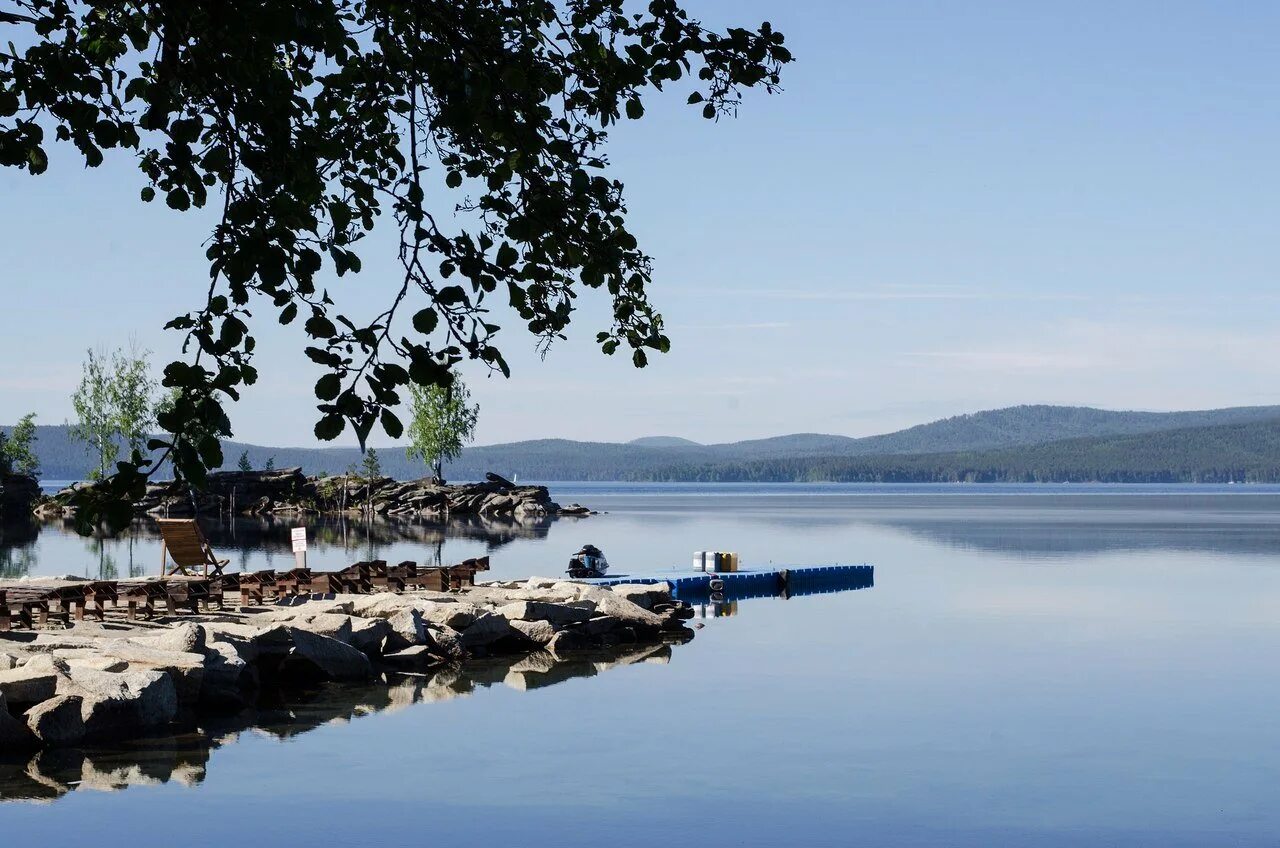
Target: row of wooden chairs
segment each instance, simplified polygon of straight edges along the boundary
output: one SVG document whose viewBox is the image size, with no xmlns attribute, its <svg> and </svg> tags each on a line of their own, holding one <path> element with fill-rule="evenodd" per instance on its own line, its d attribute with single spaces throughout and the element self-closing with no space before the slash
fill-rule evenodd
<svg viewBox="0 0 1280 848">
<path fill-rule="evenodd" d="M 250 606 L 307 595 L 360 594 L 414 590 L 448 591 L 474 585 L 476 573 L 489 569 L 489 557 L 480 557 L 450 567 L 421 566 L 410 560 L 392 566 L 381 560 L 359 562 L 335 572 L 315 572 L 301 567 L 282 572 L 269 570 L 208 576 L 167 575 L 163 577 L 113 581 L 31 581 L 0 588 L 0 632 L 10 630 L 15 623 L 27 628 L 44 627 L 51 619 L 66 624 L 90 614 L 104 621 L 107 607 L 127 606 L 127 619 L 152 618 L 161 604 L 170 616 L 184 610 L 198 614 L 201 606 L 223 608 L 225 596 L 239 596 L 241 605 Z"/>
</svg>

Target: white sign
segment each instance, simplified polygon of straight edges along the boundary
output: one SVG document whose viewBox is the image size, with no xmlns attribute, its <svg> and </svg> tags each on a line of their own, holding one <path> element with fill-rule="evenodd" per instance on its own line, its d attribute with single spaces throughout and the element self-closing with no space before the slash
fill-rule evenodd
<svg viewBox="0 0 1280 848">
<path fill-rule="evenodd" d="M 306 552 L 307 548 L 306 528 L 295 528 L 291 530 L 292 548 L 294 553 Z"/>
</svg>

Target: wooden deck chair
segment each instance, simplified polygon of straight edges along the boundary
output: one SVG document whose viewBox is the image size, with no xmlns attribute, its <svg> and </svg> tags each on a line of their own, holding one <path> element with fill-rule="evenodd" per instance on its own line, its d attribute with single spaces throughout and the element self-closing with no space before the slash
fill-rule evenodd
<svg viewBox="0 0 1280 848">
<path fill-rule="evenodd" d="M 157 519 L 162 538 L 162 577 L 178 574 L 190 576 L 197 572 L 206 577 L 221 575 L 229 560 L 218 560 L 208 542 L 194 519 Z M 173 560 L 173 566 L 169 567 L 169 559 Z"/>
</svg>

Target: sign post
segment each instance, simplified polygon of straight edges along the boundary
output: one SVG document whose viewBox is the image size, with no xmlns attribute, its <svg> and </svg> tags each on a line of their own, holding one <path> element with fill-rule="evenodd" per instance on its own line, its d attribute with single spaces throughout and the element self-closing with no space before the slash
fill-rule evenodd
<svg viewBox="0 0 1280 848">
<path fill-rule="evenodd" d="M 295 563 L 298 568 L 306 568 L 306 561 L 307 541 L 306 528 L 295 528 L 291 530 L 292 547 L 295 557 Z"/>
</svg>

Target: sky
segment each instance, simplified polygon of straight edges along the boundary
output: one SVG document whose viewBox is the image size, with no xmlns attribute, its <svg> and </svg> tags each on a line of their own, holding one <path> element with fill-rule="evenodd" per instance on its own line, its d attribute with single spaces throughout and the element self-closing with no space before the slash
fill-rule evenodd
<svg viewBox="0 0 1280 848">
<path fill-rule="evenodd" d="M 512 379 L 463 367 L 480 409 L 478 444 L 555 437 L 605 441 L 670 434 L 712 443 L 798 432 L 870 435 L 960 413 L 1027 402 L 1158 410 L 1280 404 L 1280 166 L 1280 63 L 1275 46 L 1280 4 L 1268 2 L 996 2 L 685 0 L 691 13 L 713 27 L 772 21 L 797 59 L 784 70 L 782 94 L 748 96 L 736 119 L 705 122 L 680 87 L 647 98 L 645 119 L 616 128 L 609 149 L 614 174 L 626 182 L 631 228 L 655 262 L 654 299 L 668 322 L 673 350 L 639 371 L 624 356 L 604 357 L 592 341 L 610 314 L 605 299 L 584 294 L 567 340 L 542 359 L 517 320 L 503 331 Z M 202 303 L 209 217 L 136 202 L 143 179 L 127 157 L 88 170 L 65 150 L 41 178 L 0 168 L 0 424 L 35 410 L 42 424 L 67 421 L 85 349 L 139 341 L 160 365 L 177 355 L 178 334 L 160 329 L 168 319 Z M 275 445 L 313 445 L 315 367 L 305 358 L 300 327 L 280 328 L 266 307 L 257 316 L 259 381 L 232 412 L 236 440 Z M 331 282 L 335 301 L 368 318 L 394 293 L 395 256 L 365 255 L 363 273 Z"/>
</svg>

